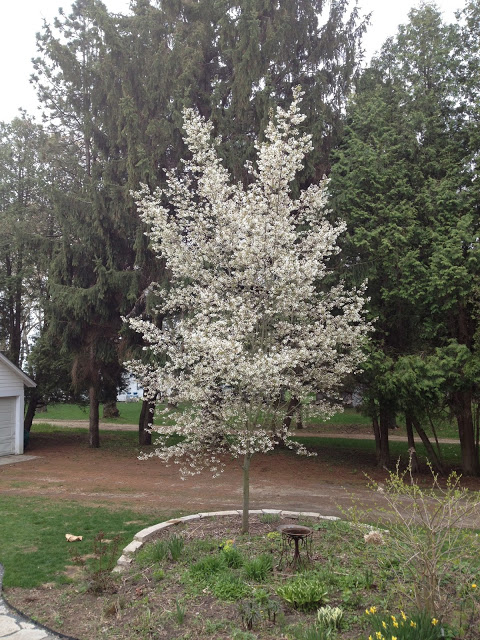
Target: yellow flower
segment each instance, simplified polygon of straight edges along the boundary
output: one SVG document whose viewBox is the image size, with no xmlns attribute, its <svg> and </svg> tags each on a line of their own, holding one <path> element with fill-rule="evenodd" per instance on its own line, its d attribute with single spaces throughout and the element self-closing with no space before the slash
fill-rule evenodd
<svg viewBox="0 0 480 640">
<path fill-rule="evenodd" d="M 414 628 L 418 627 L 417 626 L 416 622 L 413 621 L 413 619 L 410 623 L 410 626 Z"/>
<path fill-rule="evenodd" d="M 373 638 L 370 634 L 368 640 L 373 640 Z"/>
<path fill-rule="evenodd" d="M 384 622 L 386 621 L 382 621 L 382 625 L 385 630 L 387 627 L 386 623 Z"/>
<path fill-rule="evenodd" d="M 399 626 L 397 621 L 396 620 L 392 622 L 394 623 L 392 623 L 395 628 L 398 628 Z"/>
<path fill-rule="evenodd" d="M 376 636 L 377 640 L 383 640 L 383 636 L 381 632 L 376 632 Z"/>
<path fill-rule="evenodd" d="M 438 619 L 434 618 L 433 618 L 431 622 L 433 626 L 436 626 L 438 623 Z"/>
<path fill-rule="evenodd" d="M 476 583 L 472 583 L 471 586 L 472 589 L 476 589 L 477 588 L 477 584 Z"/>
<path fill-rule="evenodd" d="M 408 620 L 407 619 L 407 618 L 404 612 L 403 611 L 399 612 L 401 613 L 401 616 L 404 621 Z"/>
<path fill-rule="evenodd" d="M 371 606 L 369 610 L 371 614 L 375 614 L 377 610 L 377 608 L 375 606 Z"/>
<path fill-rule="evenodd" d="M 369 609 L 366 609 L 365 612 L 366 615 L 370 615 L 370 613 Z"/>
<path fill-rule="evenodd" d="M 393 636 L 392 634 L 391 640 L 397 640 L 397 636 Z"/>
</svg>

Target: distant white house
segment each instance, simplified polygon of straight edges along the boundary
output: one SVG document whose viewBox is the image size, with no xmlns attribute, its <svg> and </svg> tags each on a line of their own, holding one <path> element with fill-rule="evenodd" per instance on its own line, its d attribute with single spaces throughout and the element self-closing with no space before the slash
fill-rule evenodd
<svg viewBox="0 0 480 640">
<path fill-rule="evenodd" d="M 0 355 L 0 456 L 16 454 L 22 454 L 24 450 L 24 431 L 23 427 L 24 413 L 24 387 L 35 387 L 36 383 L 31 380 L 27 375 L 6 358 L 1 352 Z"/>
<path fill-rule="evenodd" d="M 126 390 L 119 394 L 118 393 L 117 400 L 120 402 L 126 402 L 133 401 L 143 398 L 143 388 L 133 374 L 128 374 L 127 382 L 127 386 Z"/>
</svg>

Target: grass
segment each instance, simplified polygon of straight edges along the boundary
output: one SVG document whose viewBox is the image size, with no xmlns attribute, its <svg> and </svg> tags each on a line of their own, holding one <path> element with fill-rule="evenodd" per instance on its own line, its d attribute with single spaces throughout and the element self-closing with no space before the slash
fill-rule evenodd
<svg viewBox="0 0 480 640">
<path fill-rule="evenodd" d="M 48 405 L 46 412 L 37 413 L 36 418 L 47 421 L 50 420 L 75 421 L 80 420 L 88 420 L 89 417 L 88 406 L 82 406 L 74 404 L 57 404 L 53 405 Z M 100 418 L 102 422 L 114 424 L 138 424 L 141 408 L 141 402 L 118 402 L 117 406 L 120 412 L 120 418 L 102 418 L 103 409 L 103 405 L 100 405 Z"/>
<path fill-rule="evenodd" d="M 66 565 L 72 564 L 72 554 L 92 554 L 94 538 L 102 530 L 108 540 L 120 535 L 119 546 L 120 550 L 131 541 L 135 533 L 145 527 L 163 519 L 163 513 L 154 518 L 131 510 L 84 506 L 74 503 L 54 502 L 44 498 L 25 498 L 0 496 L 0 560 L 5 567 L 4 587 L 17 587 L 32 588 L 48 582 L 59 584 L 68 580 L 64 573 Z M 82 542 L 68 543 L 65 538 L 66 533 L 84 536 Z M 172 516 L 165 514 L 165 520 Z"/>
</svg>

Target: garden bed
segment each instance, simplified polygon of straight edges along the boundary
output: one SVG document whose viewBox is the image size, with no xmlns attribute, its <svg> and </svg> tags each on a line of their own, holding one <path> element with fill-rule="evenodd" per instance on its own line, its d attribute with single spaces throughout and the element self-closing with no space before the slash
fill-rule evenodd
<svg viewBox="0 0 480 640">
<path fill-rule="evenodd" d="M 158 531 L 153 538 L 138 551 L 129 569 L 120 576 L 98 570 L 112 555 L 112 542 L 97 541 L 96 558 L 72 555 L 72 564 L 69 570 L 72 583 L 60 588 L 49 585 L 28 591 L 10 589 L 7 597 L 17 607 L 32 614 L 41 622 L 59 631 L 84 640 L 116 639 L 121 640 L 188 640 L 226 639 L 241 640 L 293 639 L 320 640 L 327 637 L 319 626 L 314 630 L 318 608 L 326 603 L 333 608 L 339 607 L 343 613 L 340 629 L 328 636 L 349 640 L 367 639 L 384 619 L 390 626 L 394 623 L 411 623 L 413 611 L 405 599 L 409 584 L 398 584 L 398 562 L 388 544 L 388 533 L 380 545 L 364 542 L 368 527 L 337 521 L 281 517 L 274 513 L 251 515 L 249 536 L 239 535 L 241 516 L 227 516 L 189 520 Z M 281 538 L 278 527 L 287 524 L 301 524 L 313 528 L 311 562 L 296 572 L 284 564 L 280 568 Z M 468 600 L 476 614 L 470 620 L 473 634 L 478 621 L 478 607 L 473 600 Z M 451 584 L 451 599 L 458 597 L 459 584 Z M 438 627 L 426 621 L 434 635 Z M 459 603 L 455 617 L 457 624 L 461 607 Z M 424 635 L 411 635 L 420 640 Z M 400 610 L 406 611 L 404 621 Z M 465 557 L 466 566 L 472 559 Z M 412 618 L 420 625 L 422 620 Z"/>
</svg>

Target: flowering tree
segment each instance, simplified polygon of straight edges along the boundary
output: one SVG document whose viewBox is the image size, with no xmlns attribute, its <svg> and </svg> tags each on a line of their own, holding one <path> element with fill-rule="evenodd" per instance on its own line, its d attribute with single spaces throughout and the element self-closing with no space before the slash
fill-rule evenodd
<svg viewBox="0 0 480 640">
<path fill-rule="evenodd" d="M 283 398 L 289 395 L 326 417 L 336 410 L 337 387 L 345 375 L 355 371 L 361 359 L 361 345 L 369 326 L 364 320 L 362 291 L 347 291 L 342 284 L 328 288 L 324 283 L 329 272 L 326 260 L 338 251 L 335 241 L 345 226 L 330 224 L 325 217 L 326 183 L 311 186 L 294 199 L 289 188 L 311 147 L 311 136 L 300 133 L 297 127 L 305 118 L 299 111 L 301 92 L 296 90 L 289 111 L 278 108 L 274 122 L 268 125 L 263 143 L 257 145 L 257 166 L 249 165 L 250 185 L 232 184 L 215 151 L 211 125 L 191 110 L 185 110 L 185 141 L 192 154 L 183 174 L 169 173 L 166 191 L 150 195 L 146 189 L 140 192 L 138 204 L 144 221 L 151 226 L 150 235 L 153 247 L 171 272 L 170 289 L 163 291 L 162 314 L 171 319 L 160 328 L 147 321 L 132 319 L 129 324 L 142 334 L 150 349 L 166 364 L 157 368 L 133 362 L 131 366 L 150 394 L 176 403 L 185 402 L 188 408 L 174 415 L 174 425 L 154 427 L 159 436 L 156 450 L 148 455 L 167 461 L 179 458 L 183 477 L 209 468 L 216 475 L 222 470 L 222 455 L 227 452 L 243 462 L 243 532 L 248 531 L 249 469 L 253 453 L 270 451 L 280 439 L 303 454 L 307 451 L 289 439 Z M 166 437 L 174 432 L 184 436 L 181 443 L 167 448 Z M 329 401 L 312 402 L 318 390 Z M 170 203 L 168 207 L 161 205 L 163 196 Z"/>
</svg>

